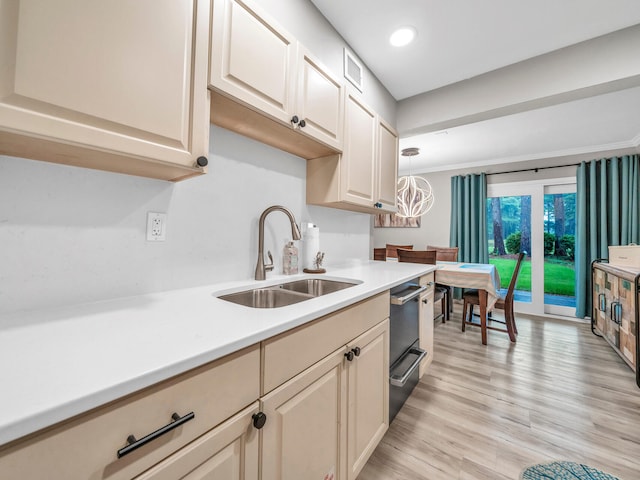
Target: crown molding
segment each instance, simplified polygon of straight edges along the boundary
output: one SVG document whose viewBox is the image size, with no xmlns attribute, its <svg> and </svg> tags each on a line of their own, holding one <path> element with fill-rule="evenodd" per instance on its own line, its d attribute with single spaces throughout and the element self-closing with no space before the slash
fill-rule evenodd
<svg viewBox="0 0 640 480">
<path fill-rule="evenodd" d="M 592 154 L 596 156 L 600 152 L 639 148 L 640 144 L 640 133 L 631 140 L 606 144 L 587 146 L 554 151 L 542 152 L 531 154 L 488 160 L 483 160 L 472 162 L 467 162 L 458 164 L 436 165 L 432 167 L 425 167 L 415 163 L 412 166 L 411 170 L 413 174 L 429 173 L 447 171 L 484 168 L 511 163 L 528 162 L 549 159 L 585 155 Z M 399 169 L 398 175 L 405 175 L 409 174 L 408 169 Z"/>
</svg>

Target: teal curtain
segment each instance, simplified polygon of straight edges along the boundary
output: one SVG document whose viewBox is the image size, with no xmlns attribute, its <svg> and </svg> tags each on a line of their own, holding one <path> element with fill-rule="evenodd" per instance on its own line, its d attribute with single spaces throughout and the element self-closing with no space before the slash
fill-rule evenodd
<svg viewBox="0 0 640 480">
<path fill-rule="evenodd" d="M 450 233 L 450 246 L 457 246 L 459 250 L 459 262 L 488 263 L 488 243 L 486 227 L 486 174 L 482 173 L 478 175 L 455 176 L 451 178 L 451 210 Z"/>
<path fill-rule="evenodd" d="M 583 318 L 591 315 L 591 264 L 593 260 L 608 258 L 608 246 L 625 245 L 632 243 L 640 244 L 640 197 L 638 192 L 640 180 L 640 160 L 638 154 L 620 157 L 582 162 L 577 169 L 576 226 L 575 253 L 576 277 L 576 317 Z"/>
</svg>

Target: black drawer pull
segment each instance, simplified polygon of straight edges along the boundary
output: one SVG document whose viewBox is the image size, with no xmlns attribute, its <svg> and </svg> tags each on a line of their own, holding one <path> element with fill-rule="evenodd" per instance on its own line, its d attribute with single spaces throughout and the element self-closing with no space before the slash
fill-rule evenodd
<svg viewBox="0 0 640 480">
<path fill-rule="evenodd" d="M 606 297 L 604 293 L 600 293 L 598 296 L 599 300 L 599 310 L 603 312 L 606 312 Z"/>
<path fill-rule="evenodd" d="M 195 417 L 194 412 L 191 412 L 181 418 L 176 412 L 172 414 L 173 422 L 170 423 L 153 432 L 138 440 L 136 439 L 134 435 L 129 435 L 127 438 L 128 445 L 122 448 L 117 451 L 117 457 L 120 458 L 130 453 L 144 445 L 161 436 L 174 429 L 191 420 Z"/>
</svg>

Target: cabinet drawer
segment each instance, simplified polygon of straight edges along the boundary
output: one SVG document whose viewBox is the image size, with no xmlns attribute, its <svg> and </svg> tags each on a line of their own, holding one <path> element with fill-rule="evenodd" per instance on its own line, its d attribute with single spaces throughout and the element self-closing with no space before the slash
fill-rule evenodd
<svg viewBox="0 0 640 480">
<path fill-rule="evenodd" d="M 134 480 L 188 480 L 205 479 L 244 480 L 258 480 L 259 444 L 259 432 L 252 424 L 252 416 L 259 411 L 259 403 L 255 401 L 252 405 L 225 422 L 196 440 L 144 473 Z"/>
<path fill-rule="evenodd" d="M 424 275 L 420 277 L 419 282 L 420 285 L 423 286 L 428 285 L 432 287 L 432 289 L 433 289 L 435 282 L 435 275 L 434 271 Z"/>
<path fill-rule="evenodd" d="M 389 317 L 390 301 L 389 292 L 387 291 L 376 296 L 323 317 L 262 342 L 263 369 L 264 373 L 262 393 L 267 393 L 326 356 L 335 350 L 341 347 L 370 328 Z"/>
<path fill-rule="evenodd" d="M 111 403 L 10 445 L 0 453 L 0 469 L 3 477 L 25 480 L 49 478 L 74 479 L 130 479 L 163 459 L 245 407 L 256 401 L 259 395 L 260 354 L 258 345 L 255 345 Z M 129 434 L 139 439 L 172 422 L 172 413 L 184 416 L 194 411 L 194 418 L 119 459 L 116 452 L 126 446 Z"/>
</svg>

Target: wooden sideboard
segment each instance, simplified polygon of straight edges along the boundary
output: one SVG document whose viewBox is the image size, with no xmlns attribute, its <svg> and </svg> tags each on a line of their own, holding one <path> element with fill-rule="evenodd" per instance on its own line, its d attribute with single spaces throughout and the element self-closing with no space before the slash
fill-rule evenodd
<svg viewBox="0 0 640 480">
<path fill-rule="evenodd" d="M 640 370 L 637 363 L 640 358 L 640 346 L 638 342 L 640 292 L 639 288 L 640 270 L 635 270 L 608 264 L 601 260 L 597 260 L 592 263 L 592 295 L 593 300 L 592 313 L 592 330 L 594 334 L 602 336 L 636 373 L 636 382 L 640 388 Z"/>
</svg>

